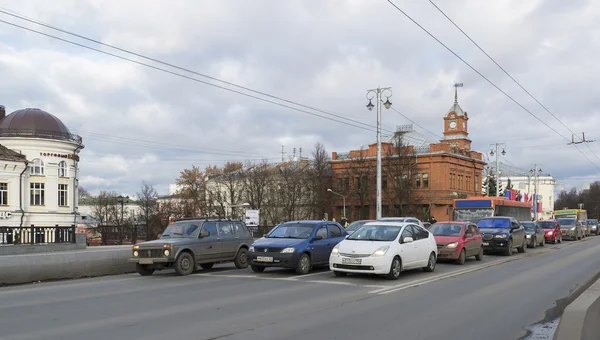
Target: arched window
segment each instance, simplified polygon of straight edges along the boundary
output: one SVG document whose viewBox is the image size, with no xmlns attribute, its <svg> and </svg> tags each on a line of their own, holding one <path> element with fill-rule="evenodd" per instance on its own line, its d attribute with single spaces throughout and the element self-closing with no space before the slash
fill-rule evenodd
<svg viewBox="0 0 600 340">
<path fill-rule="evenodd" d="M 68 177 L 68 170 L 66 161 L 60 161 L 58 165 L 58 176 L 61 177 Z"/>
<path fill-rule="evenodd" d="M 32 175 L 44 175 L 44 162 L 40 159 L 34 159 L 30 164 L 29 168 L 31 176 Z"/>
</svg>

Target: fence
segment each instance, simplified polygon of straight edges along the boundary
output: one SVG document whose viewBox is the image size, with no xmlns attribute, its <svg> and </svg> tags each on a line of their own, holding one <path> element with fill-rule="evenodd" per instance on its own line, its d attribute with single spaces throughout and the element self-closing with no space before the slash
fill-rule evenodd
<svg viewBox="0 0 600 340">
<path fill-rule="evenodd" d="M 35 227 L 33 224 L 29 227 L 0 227 L 0 245 L 23 244 L 48 244 L 71 243 L 76 243 L 75 239 L 76 229 L 75 225 L 67 226 L 62 226 L 56 225 L 53 227 Z"/>
</svg>

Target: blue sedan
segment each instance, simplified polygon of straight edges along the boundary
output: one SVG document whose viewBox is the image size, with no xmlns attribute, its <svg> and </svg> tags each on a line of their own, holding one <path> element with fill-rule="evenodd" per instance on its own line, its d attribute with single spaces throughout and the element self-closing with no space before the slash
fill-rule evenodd
<svg viewBox="0 0 600 340">
<path fill-rule="evenodd" d="M 262 238 L 254 242 L 249 248 L 248 257 L 249 264 L 254 272 L 263 272 L 266 267 L 277 267 L 294 269 L 299 274 L 307 274 L 313 266 L 328 265 L 332 249 L 349 235 L 343 227 L 336 222 L 326 221 L 290 221 L 279 225 Z"/>
</svg>

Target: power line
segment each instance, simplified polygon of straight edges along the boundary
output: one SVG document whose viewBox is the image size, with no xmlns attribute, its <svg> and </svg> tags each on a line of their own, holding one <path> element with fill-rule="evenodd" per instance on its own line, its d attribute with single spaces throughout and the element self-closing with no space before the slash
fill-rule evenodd
<svg viewBox="0 0 600 340">
<path fill-rule="evenodd" d="M 471 69 L 495 88 L 520 107 L 529 114 L 551 130 L 564 139 L 568 142 L 572 141 L 559 132 L 529 110 L 507 93 L 479 71 L 466 61 L 434 35 L 431 33 L 399 7 L 395 3 L 390 0 L 385 0 L 389 3 L 411 21 L 455 56 Z M 593 162 L 578 148 L 576 149 L 595 167 L 600 171 L 600 167 Z"/>
<path fill-rule="evenodd" d="M 138 57 L 183 71 L 241 89 L 284 102 L 322 113 L 328 115 L 336 117 L 369 127 L 373 127 L 372 125 L 338 114 L 312 107 L 263 92 L 246 87 L 214 77 L 192 70 L 153 58 L 90 38 L 35 20 L 0 9 L 1 13 L 14 17 L 79 38 L 129 54 Z M 53 38 L 82 47 L 106 54 L 115 57 L 166 72 L 181 76 L 185 76 L 165 70 L 143 63 L 94 48 L 44 33 L 15 24 L 0 20 L 0 22 L 11 25 Z M 291 107 L 270 101 L 210 83 L 191 78 L 196 81 L 222 89 L 244 95 L 295 110 L 317 116 L 323 118 L 332 120 L 334 119 L 328 118 Z M 347 124 L 355 127 L 355 125 Z M 389 132 L 393 131 L 385 129 Z"/>
<path fill-rule="evenodd" d="M 0 20 L 0 22 L 32 32 L 88 49 L 104 54 L 127 61 L 154 69 L 200 83 L 211 86 L 245 96 L 293 110 L 332 121 L 372 132 L 376 132 L 376 127 L 368 125 L 372 128 L 357 125 L 347 122 L 354 120 L 343 117 L 346 121 L 344 121 L 333 118 L 287 105 L 239 91 L 191 77 L 186 75 L 171 71 L 155 66 L 141 62 L 125 57 L 88 46 L 39 31 L 3 20 Z M 367 125 L 366 123 L 355 121 L 360 124 Z M 395 131 L 389 130 L 385 130 L 393 133 Z"/>
<path fill-rule="evenodd" d="M 391 109 L 403 117 L 408 120 L 413 124 L 419 127 L 425 131 L 438 138 L 442 139 L 443 138 L 434 133 L 428 129 L 417 123 L 409 118 L 405 115 L 400 112 L 393 107 L 391 107 Z"/>
</svg>

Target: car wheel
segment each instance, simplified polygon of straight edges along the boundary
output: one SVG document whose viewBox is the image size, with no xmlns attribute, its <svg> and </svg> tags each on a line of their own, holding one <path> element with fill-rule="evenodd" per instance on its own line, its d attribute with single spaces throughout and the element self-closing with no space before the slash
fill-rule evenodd
<svg viewBox="0 0 600 340">
<path fill-rule="evenodd" d="M 526 246 L 529 248 L 536 248 L 537 245 L 536 240 L 537 239 L 533 238 L 530 245 Z"/>
<path fill-rule="evenodd" d="M 295 270 L 297 274 L 302 275 L 309 273 L 311 269 L 311 260 L 309 255 L 305 253 L 304 252 L 300 258 L 297 265 Z"/>
<path fill-rule="evenodd" d="M 525 253 L 526 251 L 526 244 L 527 242 L 525 238 L 523 241 L 523 242 L 522 246 L 518 248 L 517 249 L 519 253 Z M 535 246 L 535 243 L 534 244 Z"/>
<path fill-rule="evenodd" d="M 422 269 L 427 272 L 432 272 L 435 270 L 436 264 L 436 257 L 434 252 L 432 252 L 429 257 L 428 264 L 427 266 Z"/>
<path fill-rule="evenodd" d="M 397 255 L 392 261 L 389 273 L 386 275 L 386 279 L 391 280 L 396 280 L 400 277 L 401 269 L 401 263 L 400 259 Z"/>
<path fill-rule="evenodd" d="M 253 271 L 257 273 L 260 273 L 264 272 L 265 268 L 264 266 L 257 266 L 251 265 L 252 272 Z"/>
<path fill-rule="evenodd" d="M 201 266 L 200 267 L 204 269 L 211 269 L 214 265 L 214 263 L 204 263 L 199 265 Z"/>
<path fill-rule="evenodd" d="M 459 257 L 456 261 L 456 263 L 460 265 L 464 265 L 466 260 L 466 253 L 465 249 L 462 249 L 460 253 Z"/>
<path fill-rule="evenodd" d="M 243 269 L 248 267 L 248 263 L 247 254 L 248 250 L 245 248 L 239 248 L 238 252 L 234 261 L 234 263 L 237 269 Z"/>
<path fill-rule="evenodd" d="M 475 257 L 477 261 L 482 261 L 483 259 L 484 252 L 483 247 L 481 247 L 479 252 Z"/>
<path fill-rule="evenodd" d="M 147 276 L 152 275 L 155 270 L 156 269 L 150 268 L 146 265 L 142 265 L 138 263 L 136 265 L 136 271 L 142 276 Z"/>
<path fill-rule="evenodd" d="M 348 274 L 346 272 L 334 271 L 334 275 L 337 277 L 344 277 Z"/>
<path fill-rule="evenodd" d="M 513 249 L 512 246 L 512 240 L 509 240 L 507 245 L 507 249 L 505 249 L 504 254 L 506 256 L 511 256 L 512 254 Z"/>
<path fill-rule="evenodd" d="M 183 253 L 180 253 L 175 262 L 175 270 L 177 274 L 181 276 L 185 276 L 190 274 L 194 271 L 195 267 L 194 259 L 193 258 L 190 253 L 186 252 L 181 252 Z"/>
<path fill-rule="evenodd" d="M 541 241 L 540 245 L 542 247 L 546 246 L 545 245 L 545 239 L 542 239 L 542 243 Z"/>
</svg>

